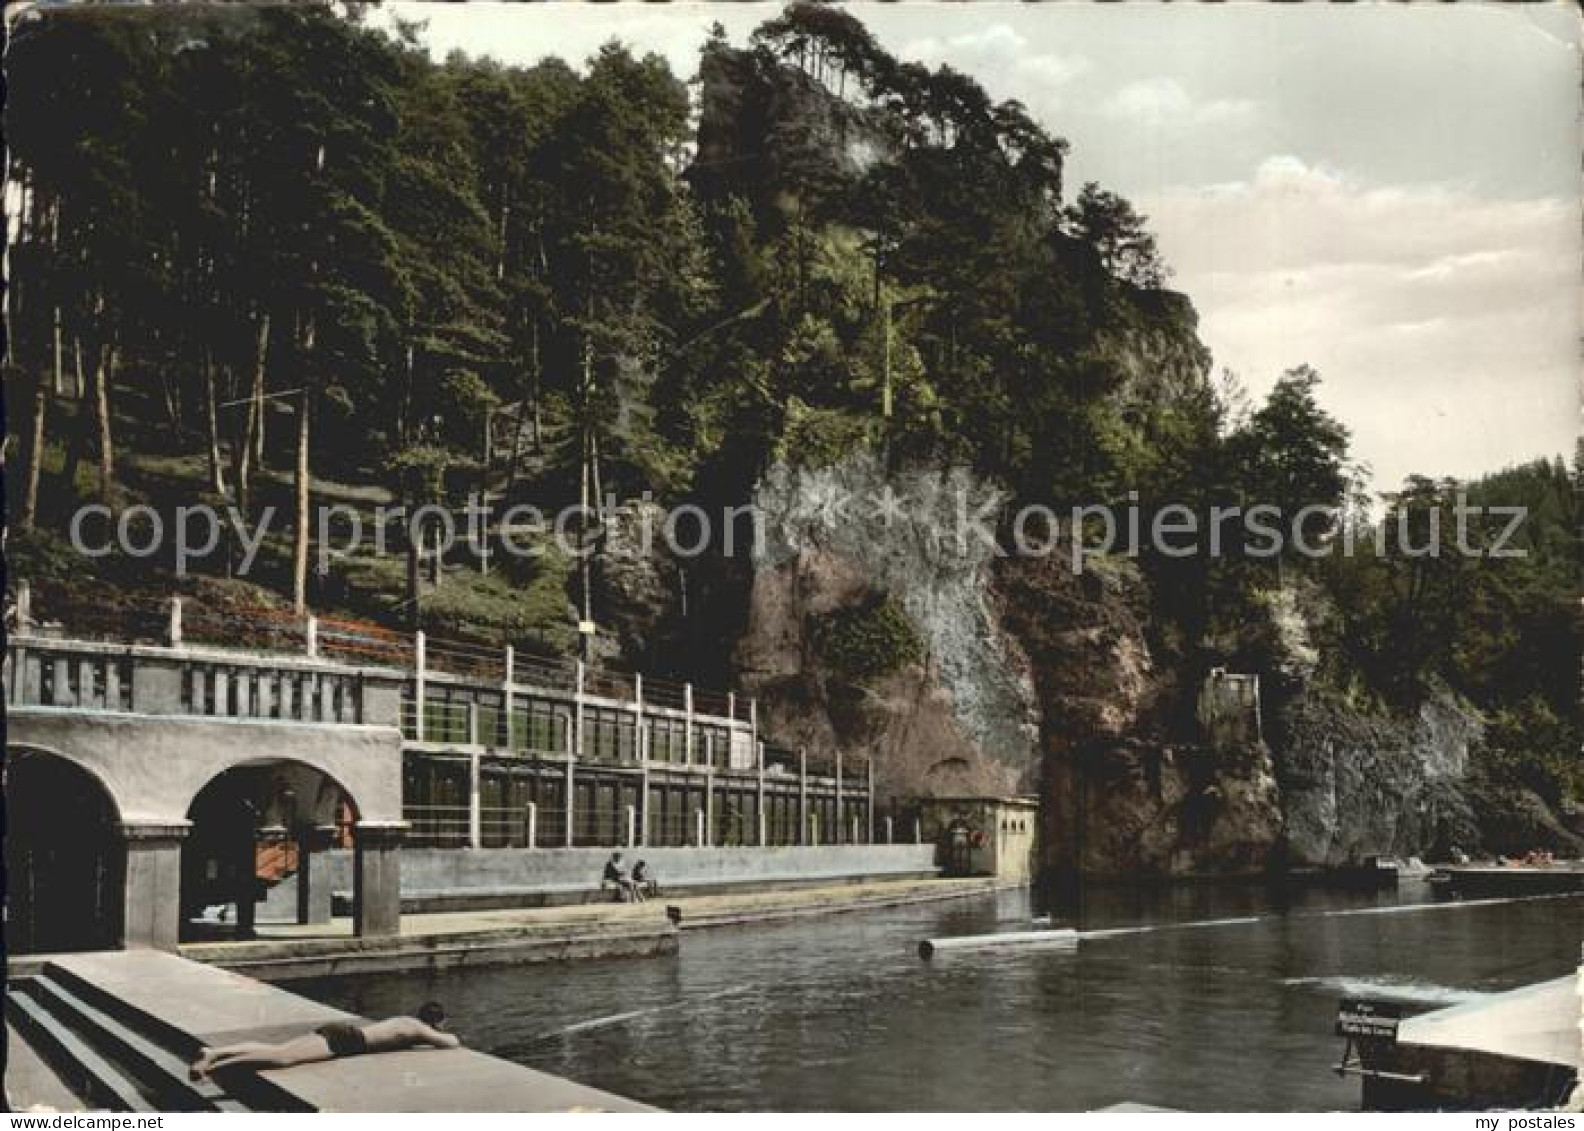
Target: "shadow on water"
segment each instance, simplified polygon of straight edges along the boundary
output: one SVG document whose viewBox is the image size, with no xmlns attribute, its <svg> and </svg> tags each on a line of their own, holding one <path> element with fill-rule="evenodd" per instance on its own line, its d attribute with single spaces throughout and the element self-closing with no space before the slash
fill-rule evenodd
<svg viewBox="0 0 1584 1131">
<path fill-rule="evenodd" d="M 1358 1084 L 1330 1072 L 1340 1050 L 1331 1030 L 1339 997 L 1360 994 L 1400 1001 L 1411 1010 L 1433 1008 L 1566 973 L 1575 965 L 1584 923 L 1584 898 L 1559 898 L 1438 905 L 1417 885 L 1375 895 L 1300 888 L 1274 899 L 1263 886 L 1194 885 L 1089 891 L 1084 917 L 1091 936 L 1077 952 L 958 952 L 923 963 L 913 949 L 922 937 L 1024 929 L 1040 908 L 1028 892 L 757 927 L 688 933 L 678 956 L 645 960 L 325 980 L 291 987 L 332 1004 L 374 1016 L 410 1011 L 429 995 L 445 1001 L 468 1044 L 526 1064 L 674 1110 L 1084 1110 L 1124 1101 L 1200 1110 L 1320 1110 L 1357 1108 Z"/>
</svg>

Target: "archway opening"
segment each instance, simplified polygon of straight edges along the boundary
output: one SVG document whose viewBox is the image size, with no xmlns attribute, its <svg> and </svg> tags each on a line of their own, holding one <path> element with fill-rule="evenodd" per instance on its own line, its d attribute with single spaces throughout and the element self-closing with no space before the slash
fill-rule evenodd
<svg viewBox="0 0 1584 1131">
<path fill-rule="evenodd" d="M 120 946 L 123 923 L 121 906 L 126 850 L 118 828 L 119 815 L 114 801 L 96 776 L 62 756 L 28 749 L 7 749 L 5 773 L 7 900 L 5 935 L 10 954 L 43 953 L 107 949 Z"/>
<path fill-rule="evenodd" d="M 357 812 L 353 799 L 333 777 L 304 763 L 277 761 L 232 767 L 211 779 L 195 797 L 186 814 L 192 825 L 182 850 L 181 939 L 252 938 L 260 921 L 305 922 L 312 920 L 305 892 L 314 856 L 329 849 L 351 847 Z M 319 865 L 316 880 L 326 895 L 334 877 Z M 328 921 L 329 899 L 320 904 Z"/>
</svg>

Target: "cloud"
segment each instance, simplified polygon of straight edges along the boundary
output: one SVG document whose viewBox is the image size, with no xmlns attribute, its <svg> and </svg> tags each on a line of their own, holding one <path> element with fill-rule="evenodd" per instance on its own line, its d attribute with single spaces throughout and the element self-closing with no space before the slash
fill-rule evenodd
<svg viewBox="0 0 1584 1131">
<path fill-rule="evenodd" d="M 1192 297 L 1201 314 L 1201 334 L 1221 364 L 1233 368 L 1259 393 L 1284 369 L 1307 361 L 1325 375 L 1321 398 L 1355 431 L 1355 452 L 1374 467 L 1376 487 L 1388 490 L 1410 472 L 1469 475 L 1540 454 L 1570 453 L 1578 419 L 1579 313 L 1577 291 L 1581 244 L 1575 203 L 1557 198 L 1495 199 L 1447 184 L 1371 186 L 1343 173 L 1287 156 L 1266 158 L 1246 181 L 1158 193 L 1144 200 L 1179 287 Z"/>
<path fill-rule="evenodd" d="M 1104 111 L 1109 116 L 1151 129 L 1227 126 L 1250 121 L 1257 112 L 1256 103 L 1246 99 L 1218 99 L 1196 102 L 1180 82 L 1170 77 L 1154 77 L 1127 84 L 1115 92 L 1105 103 Z"/>
<path fill-rule="evenodd" d="M 978 77 L 996 98 L 1014 97 L 1028 105 L 1050 110 L 1060 105 L 1062 88 L 1093 70 L 1093 62 L 1083 55 L 1041 50 L 1033 46 L 1029 38 L 1007 23 L 992 23 L 976 30 L 950 36 L 930 36 L 908 40 L 895 51 L 898 57 L 937 66 L 943 63 Z"/>
</svg>

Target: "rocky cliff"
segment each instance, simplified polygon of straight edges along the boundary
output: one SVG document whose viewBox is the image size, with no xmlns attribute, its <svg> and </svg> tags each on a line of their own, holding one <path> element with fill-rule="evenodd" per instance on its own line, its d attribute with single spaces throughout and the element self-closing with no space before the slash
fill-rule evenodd
<svg viewBox="0 0 1584 1131">
<path fill-rule="evenodd" d="M 1039 780 L 1037 713 L 1026 660 L 1001 627 L 991 592 L 991 551 L 979 542 L 957 539 L 959 507 L 971 514 L 999 499 L 994 488 L 961 470 L 888 473 L 869 455 L 854 455 L 834 466 L 819 468 L 774 467 L 755 495 L 766 538 L 756 554 L 747 628 L 735 654 L 742 681 L 759 698 L 767 735 L 781 744 L 827 751 L 837 746 L 875 757 L 878 793 L 882 798 L 1030 792 Z M 886 631 L 886 604 L 898 608 L 906 623 Z"/>
</svg>

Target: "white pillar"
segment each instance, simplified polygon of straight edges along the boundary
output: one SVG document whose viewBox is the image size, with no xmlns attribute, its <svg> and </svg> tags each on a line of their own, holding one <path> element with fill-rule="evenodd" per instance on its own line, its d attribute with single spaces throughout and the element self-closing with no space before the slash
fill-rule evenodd
<svg viewBox="0 0 1584 1131">
<path fill-rule="evenodd" d="M 684 765 L 691 765 L 693 760 L 694 723 L 693 685 L 689 682 L 684 684 L 683 692 L 685 717 L 684 726 Z"/>
<path fill-rule="evenodd" d="M 18 581 L 16 587 L 16 601 L 15 612 L 18 629 L 24 632 L 32 625 L 31 596 L 31 586 L 29 580 Z"/>
<path fill-rule="evenodd" d="M 867 842 L 872 844 L 875 840 L 875 789 L 874 756 L 872 750 L 866 759 L 867 781 L 867 793 L 866 810 L 868 830 Z"/>
<path fill-rule="evenodd" d="M 894 843 L 893 836 L 893 818 L 887 815 L 884 819 L 885 843 L 889 845 Z"/>
<path fill-rule="evenodd" d="M 625 808 L 626 826 L 626 835 L 625 846 L 630 849 L 636 847 L 637 821 L 636 807 L 628 804 Z"/>
<path fill-rule="evenodd" d="M 515 748 L 513 723 L 514 713 L 514 676 L 515 658 L 514 647 L 509 644 L 505 646 L 504 657 L 503 700 L 505 716 L 505 747 L 509 751 Z"/>
<path fill-rule="evenodd" d="M 305 652 L 307 657 L 311 659 L 317 659 L 319 655 L 318 628 L 318 618 L 311 614 L 306 617 L 304 629 L 305 637 Z"/>
<path fill-rule="evenodd" d="M 537 847 L 537 804 L 530 801 L 527 805 L 526 822 L 526 847 L 531 848 Z"/>
<path fill-rule="evenodd" d="M 841 747 L 837 746 L 835 754 L 835 815 L 833 835 L 833 843 L 841 843 L 845 822 L 844 817 L 843 764 Z"/>
<path fill-rule="evenodd" d="M 714 776 L 713 759 L 709 768 L 706 772 L 705 782 L 704 831 L 705 829 L 704 843 L 713 844 L 715 823 L 714 816 L 714 800 L 713 796 Z"/>
<path fill-rule="evenodd" d="M 182 599 L 178 597 L 171 597 L 169 608 L 168 641 L 171 647 L 179 647 L 182 643 Z"/>
<path fill-rule="evenodd" d="M 415 707 L 414 738 L 421 743 L 425 738 L 425 715 L 426 635 L 421 629 L 414 634 Z"/>
<path fill-rule="evenodd" d="M 915 844 L 923 844 L 922 831 L 922 824 L 920 818 L 915 818 L 914 825 Z"/>
<path fill-rule="evenodd" d="M 763 742 L 756 742 L 757 800 L 756 808 L 757 816 L 757 842 L 760 847 L 767 847 L 767 825 L 765 815 L 765 755 Z"/>
<path fill-rule="evenodd" d="M 475 750 L 469 757 L 469 788 L 468 839 L 469 847 L 476 849 L 482 847 L 481 792 L 481 755 Z"/>
<path fill-rule="evenodd" d="M 799 829 L 798 843 L 804 844 L 809 842 L 809 828 L 807 765 L 806 747 L 799 746 L 799 799 L 798 803 Z"/>
<path fill-rule="evenodd" d="M 704 809 L 695 809 L 695 847 L 703 847 L 705 843 L 705 837 L 706 819 Z"/>
</svg>

